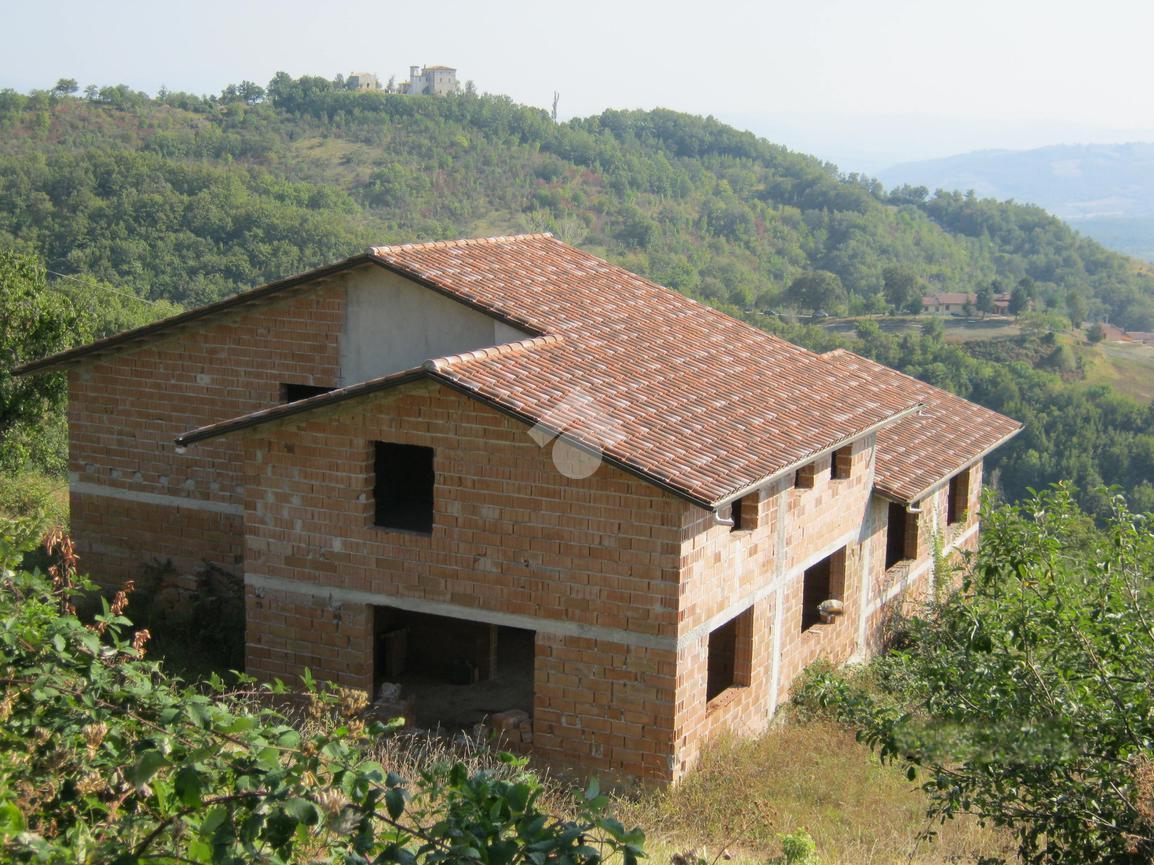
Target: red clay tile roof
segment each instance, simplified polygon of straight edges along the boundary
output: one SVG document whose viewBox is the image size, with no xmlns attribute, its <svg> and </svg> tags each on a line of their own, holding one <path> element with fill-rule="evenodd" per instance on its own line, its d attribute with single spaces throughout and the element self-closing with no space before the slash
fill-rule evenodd
<svg viewBox="0 0 1154 865">
<path fill-rule="evenodd" d="M 231 309 L 235 306 L 340 270 L 375 263 L 533 334 L 521 342 L 444 358 L 430 358 L 422 369 L 406 371 L 186 433 L 177 442 L 185 444 L 402 384 L 420 377 L 432 378 L 526 421 L 564 432 L 581 444 L 603 450 L 607 460 L 701 505 L 714 507 L 771 478 L 865 433 L 894 423 L 918 407 L 923 393 L 873 368 L 847 363 L 841 355 L 816 355 L 543 234 L 382 247 L 328 268 L 278 282 L 215 305 L 30 365 L 24 371 L 44 369 Z M 922 436 L 902 458 L 931 474 L 954 457 L 938 455 L 932 436 Z"/>
<path fill-rule="evenodd" d="M 387 268 L 544 335 L 512 346 L 429 360 L 424 369 L 429 376 L 524 419 L 563 431 L 581 444 L 601 449 L 610 461 L 704 506 L 713 506 L 916 408 L 918 400 L 865 376 L 834 368 L 827 359 L 745 324 L 546 235 L 522 236 L 373 248 L 370 255 Z M 187 433 L 180 442 L 188 443 L 237 428 L 236 422 Z M 341 398 L 341 390 L 310 400 L 310 407 Z"/>
<path fill-rule="evenodd" d="M 883 386 L 889 386 L 925 404 L 921 411 L 879 431 L 875 464 L 875 489 L 886 496 L 904 502 L 915 502 L 942 481 L 973 463 L 1020 431 L 1023 425 L 1000 414 L 850 352 L 838 349 L 825 355 L 833 364 L 851 374 L 869 376 Z"/>
<path fill-rule="evenodd" d="M 827 359 L 745 324 L 546 235 L 376 248 L 371 252 L 393 270 L 411 273 L 481 307 L 501 311 L 561 340 L 522 351 L 438 363 L 436 374 L 459 388 L 564 430 L 576 439 L 599 447 L 617 460 L 704 503 L 715 504 L 807 459 L 856 437 L 916 405 L 918 400 L 866 377 L 831 368 Z"/>
</svg>

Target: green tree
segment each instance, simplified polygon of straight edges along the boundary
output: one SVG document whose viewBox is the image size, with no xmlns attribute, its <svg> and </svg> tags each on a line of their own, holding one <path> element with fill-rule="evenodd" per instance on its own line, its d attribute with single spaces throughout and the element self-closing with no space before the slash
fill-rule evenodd
<svg viewBox="0 0 1154 865">
<path fill-rule="evenodd" d="M 12 472 L 53 457 L 44 453 L 40 433 L 44 426 L 62 423 L 66 398 L 66 381 L 62 373 L 15 378 L 12 374 L 13 368 L 44 356 L 70 347 L 85 338 L 88 323 L 66 297 L 48 287 L 43 262 L 31 255 L 0 249 L 0 351 L 4 357 L 0 365 L 0 469 Z M 59 465 L 41 466 L 58 470 Z"/>
<path fill-rule="evenodd" d="M 1011 314 L 1016 315 L 1026 310 L 1030 306 L 1031 296 L 1029 288 L 1020 281 L 1012 290 L 1009 303 L 1008 310 Z"/>
<path fill-rule="evenodd" d="M 883 280 L 885 297 L 894 309 L 900 312 L 918 313 L 922 311 L 923 286 L 915 273 L 908 268 L 890 264 L 883 269 Z"/>
<path fill-rule="evenodd" d="M 848 298 L 847 292 L 836 274 L 826 271 L 818 270 L 803 273 L 795 278 L 788 287 L 785 294 L 786 299 L 797 307 L 809 309 L 813 311 L 823 310 L 831 313 L 840 311 L 845 308 Z"/>
<path fill-rule="evenodd" d="M 76 93 L 79 89 L 78 83 L 75 79 L 67 78 L 63 78 L 58 80 L 51 91 L 53 95 L 58 97 L 71 95 Z"/>
<path fill-rule="evenodd" d="M 915 186 L 907 184 L 893 188 L 888 196 L 888 201 L 892 204 L 899 205 L 903 204 L 918 205 L 924 204 L 929 195 L 929 191 L 927 187 L 923 186 Z"/>
<path fill-rule="evenodd" d="M 1078 329 L 1085 320 L 1088 313 L 1088 305 L 1085 297 L 1080 293 L 1076 291 L 1072 291 L 1067 294 L 1066 303 L 1067 315 L 1073 327 Z"/>
<path fill-rule="evenodd" d="M 994 311 L 995 307 L 995 284 L 986 284 L 979 287 L 976 293 L 974 304 L 975 308 L 982 313 L 983 318 Z"/>
<path fill-rule="evenodd" d="M 930 797 L 930 815 L 944 820 L 965 812 L 1014 833 L 1021 861 L 1038 865 L 1144 865 L 1154 859 L 1154 693 L 1149 678 L 1154 666 L 1154 535 L 1151 516 L 1131 513 L 1120 498 L 1110 499 L 1111 512 L 1100 528 L 1076 506 L 1069 488 L 1057 487 L 1015 507 L 985 508 L 981 550 L 959 589 L 924 617 L 906 623 L 906 649 L 881 661 L 872 678 L 890 686 L 882 694 L 826 670 L 802 690 L 862 728 L 862 737 L 887 760 L 904 761 Z"/>
</svg>

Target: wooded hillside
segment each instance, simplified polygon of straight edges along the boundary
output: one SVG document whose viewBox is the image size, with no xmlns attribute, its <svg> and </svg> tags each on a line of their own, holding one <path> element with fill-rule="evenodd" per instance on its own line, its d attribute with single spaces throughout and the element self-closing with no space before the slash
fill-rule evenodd
<svg viewBox="0 0 1154 865">
<path fill-rule="evenodd" d="M 1154 330 L 1154 274 L 1084 238 L 1040 209 L 906 187 L 887 192 L 878 184 L 713 121 L 666 111 L 611 111 L 558 125 L 543 112 L 492 96 L 412 97 L 344 90 L 337 82 L 279 74 L 266 89 L 246 82 L 211 98 L 168 92 L 153 98 L 119 85 L 72 95 L 70 81 L 29 95 L 0 92 L 0 250 L 44 259 L 57 287 L 90 312 L 72 342 L 154 318 L 178 305 L 198 304 L 360 251 L 371 244 L 542 230 L 818 351 L 844 345 L 1026 422 L 1025 432 L 990 460 L 990 478 L 1013 500 L 1057 480 L 1071 479 L 1083 490 L 1082 505 L 1101 514 L 1108 499 L 1091 491 L 1102 483 L 1122 486 L 1139 509 L 1154 509 L 1154 408 L 1081 382 L 1078 341 L 1061 330 L 1103 316 L 1134 329 Z M 1032 331 L 1017 342 L 964 350 L 945 341 L 940 327 L 899 337 L 865 325 L 853 339 L 786 323 L 767 313 L 789 306 L 840 313 L 877 313 L 916 306 L 925 290 L 970 291 L 990 297 L 993 286 L 1034 307 Z M 63 460 L 62 414 L 56 404 L 39 416 L 10 419 L 22 444 L 15 456 L 0 445 L 0 466 L 24 462 L 59 472 Z M 132 292 L 167 306 L 139 305 L 115 292 Z M 37 267 L 12 258 L 10 273 L 32 274 Z M 0 405 L 11 404 L 9 381 L 0 375 Z M 28 280 L 23 296 L 44 295 Z M 24 345 L 13 356 L 42 350 Z"/>
<path fill-rule="evenodd" d="M 1154 329 L 1154 277 L 1137 271 L 1131 261 L 1081 237 L 1039 209 L 905 187 L 886 193 L 879 184 L 713 121 L 667 111 L 612 111 L 558 125 L 543 112 L 490 96 L 420 98 L 344 90 L 329 80 L 278 75 L 266 90 L 246 82 L 210 99 L 171 92 L 154 98 L 121 87 L 91 88 L 79 99 L 58 90 L 0 96 L 0 246 L 19 245 L 42 253 L 52 271 L 93 276 L 183 304 L 208 300 L 380 243 L 545 229 L 692 296 L 742 307 L 775 308 L 794 279 L 809 271 L 830 271 L 845 289 L 833 302 L 851 311 L 884 311 L 887 269 L 911 275 L 924 290 L 972 291 L 995 280 L 1007 291 L 1024 280 L 1046 306 L 1076 318 L 1105 316 L 1132 329 Z"/>
</svg>

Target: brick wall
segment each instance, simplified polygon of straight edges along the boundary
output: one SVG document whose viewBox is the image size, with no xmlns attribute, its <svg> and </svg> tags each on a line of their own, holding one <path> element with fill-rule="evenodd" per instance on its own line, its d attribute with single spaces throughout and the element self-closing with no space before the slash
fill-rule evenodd
<svg viewBox="0 0 1154 865">
<path fill-rule="evenodd" d="M 245 433 L 248 590 L 263 595 L 249 611 L 248 669 L 259 676 L 295 677 L 306 664 L 320 677 L 367 689 L 372 687 L 372 607 L 376 604 L 534 629 L 534 751 L 554 763 L 657 780 L 674 780 L 694 764 L 705 741 L 722 730 L 754 734 L 764 728 L 798 674 L 818 656 L 841 662 L 875 647 L 889 604 L 884 566 L 886 503 L 872 496 L 873 437 L 854 443 L 849 478 L 831 480 L 829 456 L 816 460 L 812 488 L 795 488 L 792 477 L 780 480 L 744 502 L 743 530 L 733 531 L 702 510 L 606 465 L 582 482 L 563 477 L 523 425 L 435 383 L 422 382 Z M 429 536 L 373 526 L 373 445 L 376 440 L 433 448 L 436 477 L 434 530 Z M 800 630 L 805 568 L 844 549 L 844 577 L 839 587 L 847 612 L 833 623 Z M 743 613 L 740 682 L 709 701 L 709 634 Z M 926 565 L 932 544 L 925 542 L 916 567 Z M 915 591 L 929 579 L 924 567 L 910 588 Z"/>
<path fill-rule="evenodd" d="M 885 559 L 888 503 L 876 498 L 872 504 L 870 524 L 871 566 L 867 594 L 863 600 L 867 613 L 866 627 L 860 631 L 858 655 L 875 653 L 891 633 L 895 617 L 913 612 L 932 598 L 936 581 L 950 578 L 949 574 L 937 574 L 934 569 L 934 551 L 939 548 L 953 567 L 963 567 L 965 552 L 975 550 L 978 544 L 978 514 L 981 497 L 983 463 L 979 462 L 969 468 L 968 503 L 963 520 L 953 525 L 947 524 L 949 485 L 945 483 L 915 504 L 921 511 L 917 516 L 917 559 L 905 559 L 886 570 Z"/>
<path fill-rule="evenodd" d="M 776 481 L 758 494 L 756 526 L 738 531 L 717 524 L 712 514 L 688 505 L 682 511 L 682 593 L 679 614 L 679 637 L 675 775 L 693 765 L 704 742 L 721 730 L 755 734 L 765 727 L 798 671 L 820 654 L 841 661 L 854 652 L 860 605 L 856 602 L 864 565 L 858 543 L 870 499 L 874 437 L 867 436 L 853 444 L 845 479 L 830 479 L 831 455 L 816 459 L 802 486 L 795 486 L 793 476 Z M 744 610 L 752 610 L 749 681 L 707 701 L 709 633 Z M 801 634 L 802 587 L 805 567 L 844 546 L 847 550 L 844 589 L 847 613 L 833 625 L 819 625 Z"/>
<path fill-rule="evenodd" d="M 277 295 L 276 299 L 237 308 L 224 315 L 82 360 L 69 370 L 69 446 L 72 523 L 84 569 L 107 583 L 135 576 L 144 562 L 171 560 L 178 573 L 191 573 L 207 559 L 239 574 L 243 552 L 243 486 L 240 444 L 224 437 L 178 455 L 173 440 L 181 432 L 279 403 L 282 381 L 335 387 L 338 378 L 337 347 L 343 320 L 343 287 L 340 279 Z"/>
<path fill-rule="evenodd" d="M 318 677 L 368 691 L 371 686 L 371 657 L 360 650 L 371 637 L 372 615 L 364 604 L 347 604 L 328 598 L 248 586 L 245 593 L 247 627 L 260 634 L 260 644 L 247 646 L 247 665 L 260 671 L 266 679 L 278 678 L 293 686 L 298 685 L 303 669 L 307 667 Z"/>
<path fill-rule="evenodd" d="M 438 384 L 421 382 L 243 433 L 246 455 L 246 572 L 251 591 L 265 590 L 264 606 L 248 611 L 247 670 L 261 677 L 295 675 L 307 663 L 316 675 L 356 687 L 370 688 L 372 636 L 357 625 L 337 631 L 324 618 L 325 604 L 336 604 L 358 624 L 378 605 L 527 628 L 537 632 L 534 683 L 534 751 L 557 762 L 658 779 L 670 778 L 682 502 L 650 484 L 605 465 L 586 480 L 572 480 L 557 472 L 550 447 L 539 447 L 522 424 Z M 434 529 L 427 535 L 373 526 L 373 444 L 376 440 L 434 448 Z M 336 654 L 321 651 L 301 609 L 316 611 L 325 638 L 353 640 Z M 302 626 L 286 637 L 282 614 Z"/>
</svg>

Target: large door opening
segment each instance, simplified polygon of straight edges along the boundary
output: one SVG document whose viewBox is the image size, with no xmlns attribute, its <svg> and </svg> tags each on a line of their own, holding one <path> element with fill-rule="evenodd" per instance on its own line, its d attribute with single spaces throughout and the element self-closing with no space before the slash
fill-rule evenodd
<svg viewBox="0 0 1154 865">
<path fill-rule="evenodd" d="M 418 727 L 468 730 L 493 715 L 518 710 L 532 716 L 535 635 L 533 631 L 443 616 L 412 612 L 390 607 L 374 607 L 374 694 L 386 683 L 399 685 L 402 697 L 412 704 L 412 718 Z"/>
</svg>

